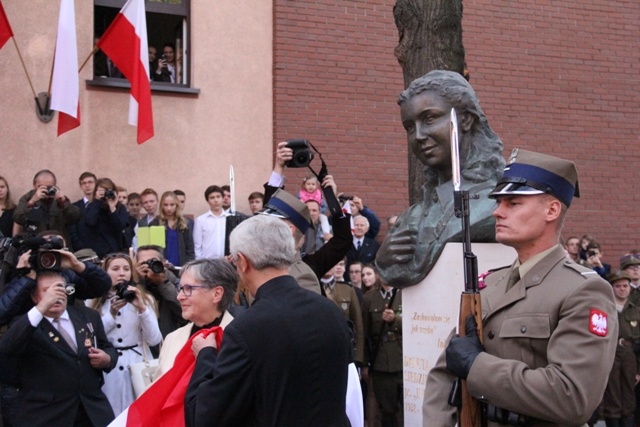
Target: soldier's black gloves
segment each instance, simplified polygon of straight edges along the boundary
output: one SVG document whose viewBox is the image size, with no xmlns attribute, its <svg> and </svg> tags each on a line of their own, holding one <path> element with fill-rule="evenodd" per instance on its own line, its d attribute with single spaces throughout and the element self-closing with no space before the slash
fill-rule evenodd
<svg viewBox="0 0 640 427">
<path fill-rule="evenodd" d="M 480 352 L 484 350 L 477 333 L 477 324 L 474 317 L 470 314 L 466 320 L 466 337 L 453 337 L 450 342 L 446 350 L 446 367 L 459 378 L 466 379 L 473 363 Z"/>
</svg>

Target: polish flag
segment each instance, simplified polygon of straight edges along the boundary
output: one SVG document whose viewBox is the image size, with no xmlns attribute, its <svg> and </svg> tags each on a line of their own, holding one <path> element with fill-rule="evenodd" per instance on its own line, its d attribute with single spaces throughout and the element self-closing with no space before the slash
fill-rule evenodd
<svg viewBox="0 0 640 427">
<path fill-rule="evenodd" d="M 102 50 L 129 81 L 131 85 L 129 116 L 128 123 L 138 127 L 137 134 L 137 141 L 139 145 L 154 136 L 151 96 L 148 63 L 148 51 L 147 32 L 144 0 L 128 0 L 114 20 L 97 43 Z"/>
<path fill-rule="evenodd" d="M 0 48 L 2 48 L 7 41 L 12 37 L 13 37 L 13 33 L 7 17 L 1 2 L 0 3 Z"/>
<path fill-rule="evenodd" d="M 78 65 L 74 0 L 61 0 L 59 21 L 54 63 L 51 97 L 51 109 L 58 111 L 58 136 L 79 126 L 80 122 L 79 87 Z"/>
<path fill-rule="evenodd" d="M 218 350 L 221 345 L 223 334 L 222 328 L 217 326 L 207 329 L 203 329 L 195 333 L 185 344 L 175 358 L 173 366 L 159 378 L 111 423 L 108 427 L 185 427 L 184 406 L 184 400 L 188 385 L 195 367 L 196 361 L 192 348 L 192 340 L 199 335 L 206 337 L 210 334 L 214 335 Z"/>
</svg>

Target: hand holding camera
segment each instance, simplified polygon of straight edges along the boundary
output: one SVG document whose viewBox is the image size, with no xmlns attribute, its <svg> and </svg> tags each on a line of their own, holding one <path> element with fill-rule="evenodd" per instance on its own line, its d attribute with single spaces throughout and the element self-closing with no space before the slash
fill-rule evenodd
<svg viewBox="0 0 640 427">
<path fill-rule="evenodd" d="M 67 294 L 64 286 L 60 285 L 55 285 L 49 287 L 44 293 L 42 297 L 36 306 L 37 310 L 44 315 L 46 313 L 56 304 L 66 304 L 67 298 Z"/>
<path fill-rule="evenodd" d="M 146 278 L 149 283 L 156 286 L 160 285 L 165 282 L 166 278 L 166 270 L 163 262 L 155 258 L 149 260 L 141 262 L 136 265 L 136 269 L 140 277 Z"/>
<path fill-rule="evenodd" d="M 33 195 L 29 201 L 34 204 L 39 201 L 45 199 L 50 199 L 56 197 L 59 190 L 56 186 L 52 186 L 40 185 L 35 191 Z"/>
</svg>

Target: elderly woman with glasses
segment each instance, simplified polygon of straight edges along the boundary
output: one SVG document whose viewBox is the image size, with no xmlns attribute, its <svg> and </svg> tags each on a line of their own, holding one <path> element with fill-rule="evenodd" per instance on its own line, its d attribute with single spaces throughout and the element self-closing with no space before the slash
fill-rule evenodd
<svg viewBox="0 0 640 427">
<path fill-rule="evenodd" d="M 166 336 L 159 358 L 159 365 L 156 374 L 156 379 L 171 368 L 178 353 L 193 334 L 200 330 L 217 326 L 225 328 L 234 318 L 227 310 L 232 300 L 238 284 L 238 275 L 232 264 L 224 259 L 209 259 L 203 258 L 186 264 L 182 267 L 177 298 L 181 305 L 183 318 L 189 321 L 189 323 Z"/>
<path fill-rule="evenodd" d="M 112 287 L 108 294 L 100 298 L 87 302 L 89 306 L 100 312 L 107 337 L 117 350 L 119 355 L 118 364 L 111 372 L 105 375 L 105 383 L 102 388 L 108 399 L 116 416 L 131 404 L 136 399 L 129 371 L 129 365 L 153 358 L 148 347 L 158 345 L 163 339 L 159 328 L 157 315 L 154 308 L 154 299 L 141 287 L 135 285 L 135 273 L 131 258 L 125 253 L 113 253 L 106 256 L 103 262 L 103 268 L 111 278 Z"/>
</svg>

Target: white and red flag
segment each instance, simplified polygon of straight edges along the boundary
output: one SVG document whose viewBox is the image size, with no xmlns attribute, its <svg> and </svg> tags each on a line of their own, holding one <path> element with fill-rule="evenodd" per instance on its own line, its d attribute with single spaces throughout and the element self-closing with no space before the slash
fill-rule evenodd
<svg viewBox="0 0 640 427">
<path fill-rule="evenodd" d="M 129 117 L 129 124 L 137 126 L 137 143 L 141 144 L 154 136 L 151 96 L 149 73 L 147 32 L 144 0 L 128 0 L 114 20 L 97 43 L 102 50 L 127 79 L 131 85 Z"/>
<path fill-rule="evenodd" d="M 79 126 L 80 122 L 79 87 L 78 65 L 74 0 L 61 0 L 60 11 L 53 72 L 51 96 L 51 109 L 58 111 L 58 136 Z"/>
<path fill-rule="evenodd" d="M 0 48 L 2 48 L 7 41 L 12 37 L 13 37 L 13 33 L 7 17 L 1 2 L 0 3 Z"/>
<path fill-rule="evenodd" d="M 189 382 L 195 368 L 196 361 L 192 348 L 192 342 L 194 338 L 201 335 L 206 338 L 210 333 L 214 335 L 218 350 L 220 348 L 223 336 L 223 331 L 221 327 L 215 326 L 208 329 L 202 329 L 191 336 L 176 356 L 173 366 L 157 380 L 111 423 L 108 427 L 185 427 L 184 401 Z M 216 420 L 211 420 L 214 425 Z"/>
</svg>

